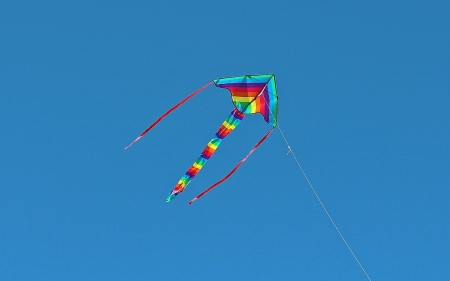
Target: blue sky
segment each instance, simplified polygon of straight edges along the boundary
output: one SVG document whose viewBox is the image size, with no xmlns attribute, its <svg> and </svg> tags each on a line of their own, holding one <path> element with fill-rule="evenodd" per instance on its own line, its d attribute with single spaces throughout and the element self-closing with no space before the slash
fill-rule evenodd
<svg viewBox="0 0 450 281">
<path fill-rule="evenodd" d="M 238 128 L 229 136 L 187 190 L 168 205 L 164 199 L 233 108 L 227 90 L 210 87 L 163 120 L 154 130 L 127 151 L 122 149 L 171 106 L 212 79 L 243 74 L 276 73 L 279 98 L 279 123 L 316 191 L 372 280 L 447 280 L 450 273 L 449 214 L 450 144 L 450 5 L 445 1 L 278 1 L 195 1 L 5 1 L 0 10 L 0 144 L 0 280 L 367 280 L 328 219 L 286 147 L 280 133 L 276 130 L 231 178 L 191 206 L 186 203 L 233 168 L 269 128 L 260 115 L 247 116 Z"/>
</svg>

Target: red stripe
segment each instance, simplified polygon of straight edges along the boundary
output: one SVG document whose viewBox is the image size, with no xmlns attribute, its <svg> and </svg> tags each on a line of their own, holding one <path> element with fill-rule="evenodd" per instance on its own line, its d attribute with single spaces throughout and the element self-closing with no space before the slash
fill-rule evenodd
<svg viewBox="0 0 450 281">
<path fill-rule="evenodd" d="M 177 184 L 175 188 L 174 189 L 175 194 L 176 193 L 180 193 L 183 188 L 181 184 Z"/>
<path fill-rule="evenodd" d="M 265 141 L 270 134 L 274 128 L 273 126 L 268 133 L 257 143 L 247 155 L 244 159 L 243 159 L 223 178 L 198 195 L 188 203 L 192 205 L 192 202 L 200 198 L 217 186 L 228 179 L 247 159 L 258 147 L 261 144 Z"/>
<path fill-rule="evenodd" d="M 165 113 L 161 116 L 153 123 L 143 132 L 131 143 L 124 149 L 127 149 L 141 138 L 155 126 L 164 118 L 169 114 L 187 101 L 198 93 L 206 88 L 214 82 L 212 81 L 209 82 L 209 83 L 192 93 L 177 104 L 171 108 Z"/>
<path fill-rule="evenodd" d="M 231 91 L 233 96 L 246 97 L 254 97 L 258 95 L 263 89 L 265 87 L 248 87 L 250 88 L 242 87 L 227 87 L 227 89 Z"/>
<path fill-rule="evenodd" d="M 209 159 L 215 151 L 215 149 L 213 149 L 208 146 L 203 150 L 202 155 L 203 155 L 207 158 Z"/>
<path fill-rule="evenodd" d="M 191 173 L 189 174 L 196 175 L 199 171 L 201 169 L 199 169 L 195 167 L 191 166 L 188 170 L 187 173 Z"/>
</svg>

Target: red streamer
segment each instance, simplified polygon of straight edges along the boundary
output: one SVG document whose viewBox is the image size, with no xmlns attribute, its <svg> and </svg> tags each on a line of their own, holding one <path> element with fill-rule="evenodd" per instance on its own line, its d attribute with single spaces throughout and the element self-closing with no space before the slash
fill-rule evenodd
<svg viewBox="0 0 450 281">
<path fill-rule="evenodd" d="M 131 143 L 126 147 L 125 146 L 125 150 L 129 148 L 131 146 L 141 138 L 155 126 L 164 118 L 169 114 L 187 101 L 198 93 L 206 88 L 214 82 L 212 81 L 209 82 L 209 83 L 192 93 L 177 104 L 171 108 L 165 113 L 161 116 L 153 123 L 143 132 Z"/>
<path fill-rule="evenodd" d="M 225 181 L 240 167 L 255 150 L 265 141 L 272 131 L 273 131 L 274 127 L 272 127 L 266 135 L 260 140 L 259 141 L 245 157 L 223 178 L 198 195 L 193 199 L 189 202 L 190 205 L 196 200 L 200 198 L 217 186 Z"/>
</svg>

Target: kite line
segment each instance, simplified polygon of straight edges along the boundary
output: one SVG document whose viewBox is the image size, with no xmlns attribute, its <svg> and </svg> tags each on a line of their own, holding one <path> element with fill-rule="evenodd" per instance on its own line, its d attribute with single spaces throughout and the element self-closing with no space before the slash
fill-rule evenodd
<svg viewBox="0 0 450 281">
<path fill-rule="evenodd" d="M 315 189 L 310 181 L 301 165 L 296 156 L 283 132 L 280 127 L 278 122 L 277 126 L 286 144 L 288 149 L 288 153 L 287 154 L 291 153 L 299 168 L 310 187 L 326 214 L 336 230 L 346 246 L 354 258 L 361 269 L 368 279 L 370 281 L 372 281 L 368 274 L 356 256 L 348 243 L 334 221 L 323 203 Z M 273 114 L 269 106 L 269 110 L 273 117 Z M 267 102 L 264 97 L 264 99 L 267 105 Z"/>
<path fill-rule="evenodd" d="M 372 281 L 347 242 L 326 208 L 302 167 L 277 121 L 278 99 L 274 74 L 260 74 L 258 75 L 248 75 L 215 79 L 189 95 L 166 112 L 154 122 L 132 142 L 124 149 L 127 149 L 140 139 L 169 114 L 210 85 L 214 83 L 216 87 L 229 89 L 234 108 L 229 117 L 225 120 L 212 140 L 207 145 L 199 157 L 179 181 L 167 198 L 167 202 L 171 201 L 178 194 L 182 192 L 203 166 L 212 155 L 225 137 L 239 124 L 246 114 L 250 114 L 259 113 L 263 115 L 265 122 L 272 126 L 269 131 L 235 167 L 223 178 L 195 197 L 189 204 L 201 197 L 221 183 L 228 179 L 247 159 L 270 134 L 277 125 L 288 149 L 287 155 L 291 153 L 299 168 L 317 199 L 331 222 L 352 255 L 368 279 Z"/>
</svg>

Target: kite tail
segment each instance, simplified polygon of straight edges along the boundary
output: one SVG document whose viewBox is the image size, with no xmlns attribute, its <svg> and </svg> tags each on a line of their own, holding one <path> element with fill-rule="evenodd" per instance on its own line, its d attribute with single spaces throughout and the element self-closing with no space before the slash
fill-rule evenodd
<svg viewBox="0 0 450 281">
<path fill-rule="evenodd" d="M 175 198 L 179 193 L 183 192 L 186 187 L 199 172 L 209 159 L 213 155 L 217 148 L 221 143 L 223 139 L 235 129 L 241 122 L 245 115 L 239 111 L 235 107 L 216 133 L 214 138 L 208 143 L 202 152 L 200 156 L 188 170 L 182 178 L 180 179 L 175 187 L 169 195 L 166 201 L 169 202 Z"/>
<path fill-rule="evenodd" d="M 127 149 L 140 139 L 155 126 L 164 118 L 169 114 L 187 101 L 194 96 L 209 86 L 214 82 L 210 80 L 210 82 L 199 89 L 192 93 L 177 104 L 171 108 L 165 113 L 161 116 L 153 123 L 143 132 L 132 142 L 126 147 L 125 146 L 125 150 Z"/>
<path fill-rule="evenodd" d="M 191 204 L 196 200 L 200 198 L 217 186 L 225 181 L 240 167 L 255 150 L 265 141 L 272 131 L 273 131 L 274 127 L 272 127 L 266 135 L 261 139 L 259 141 L 245 157 L 223 178 L 198 195 L 188 203 Z"/>
</svg>

